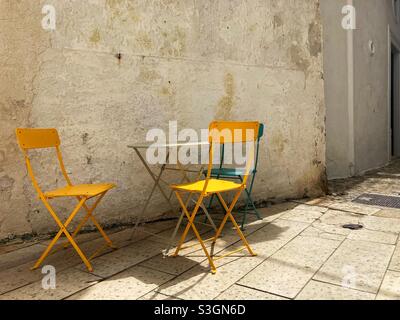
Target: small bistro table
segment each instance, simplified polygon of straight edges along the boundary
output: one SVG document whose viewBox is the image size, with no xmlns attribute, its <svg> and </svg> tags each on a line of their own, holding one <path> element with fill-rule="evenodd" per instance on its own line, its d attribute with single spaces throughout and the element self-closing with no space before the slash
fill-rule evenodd
<svg viewBox="0 0 400 320">
<path fill-rule="evenodd" d="M 167 191 L 162 187 L 161 182 L 169 186 L 169 183 L 162 179 L 163 174 L 167 171 L 172 171 L 179 172 L 183 175 L 179 183 L 192 182 L 188 176 L 188 173 L 193 173 L 197 174 L 197 179 L 200 179 L 205 167 L 203 166 L 198 170 L 188 168 L 189 165 L 182 165 L 177 158 L 177 164 L 168 164 L 170 157 L 171 149 L 176 148 L 178 150 L 183 147 L 202 147 L 209 146 L 209 142 L 192 142 L 188 143 L 154 144 L 147 143 L 141 144 L 128 145 L 129 148 L 134 150 L 154 183 L 150 193 L 146 201 L 141 213 L 136 221 L 134 231 L 133 229 L 132 237 L 143 219 L 150 202 L 156 191 L 158 188 L 166 203 L 170 208 L 172 212 L 176 211 L 171 200 L 173 193 L 172 189 Z M 152 170 L 150 165 L 143 154 L 143 152 L 151 148 L 166 149 L 166 159 L 165 163 L 162 163 L 158 173 Z M 168 246 L 163 253 L 166 256 L 174 245 L 174 240 L 185 216 L 185 215 L 182 211 L 170 239 L 162 238 L 168 242 Z M 201 207 L 214 230 L 217 231 L 217 228 L 206 207 L 202 203 Z M 191 200 L 191 196 L 188 196 L 187 203 Z M 148 232 L 149 233 L 155 236 L 159 237 L 161 236 Z"/>
</svg>

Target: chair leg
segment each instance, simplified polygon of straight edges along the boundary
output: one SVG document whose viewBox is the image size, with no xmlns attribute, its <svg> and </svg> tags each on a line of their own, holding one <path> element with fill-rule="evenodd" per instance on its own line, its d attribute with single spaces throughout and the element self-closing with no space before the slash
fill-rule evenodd
<svg viewBox="0 0 400 320">
<path fill-rule="evenodd" d="M 220 200 L 223 204 L 226 212 L 226 219 L 224 219 L 225 223 L 221 224 L 220 230 L 219 231 L 216 236 L 216 238 L 217 238 L 222 230 L 226 222 L 228 217 L 229 217 L 233 224 L 238 234 L 251 255 L 254 256 L 258 255 L 254 253 L 237 223 L 234 218 L 232 214 L 232 211 L 238 200 L 242 191 L 243 190 L 239 190 L 239 191 L 234 198 L 234 199 L 229 209 L 226 203 L 220 194 L 221 193 L 217 193 L 217 195 Z"/>
<path fill-rule="evenodd" d="M 111 240 L 107 235 L 103 229 L 93 215 L 93 212 L 96 208 L 107 192 L 107 191 L 100 195 L 96 201 L 92 206 L 90 209 L 86 204 L 83 204 L 83 208 L 86 210 L 87 214 L 81 221 L 72 234 L 72 237 L 75 238 L 82 228 L 87 222 L 90 219 L 98 230 L 106 242 L 109 247 L 116 250 L 116 246 L 114 246 Z M 64 246 L 66 249 L 69 245 L 68 241 Z M 80 197 L 76 197 L 79 199 L 80 201 Z"/>
<path fill-rule="evenodd" d="M 77 244 L 67 229 L 68 226 L 79 211 L 86 202 L 87 198 L 82 198 L 79 203 L 76 207 L 72 212 L 69 217 L 64 224 L 63 224 L 49 204 L 46 200 L 42 199 L 42 200 L 59 227 L 61 227 L 59 231 L 48 246 L 39 259 L 35 264 L 32 269 L 33 270 L 37 269 L 48 255 L 62 234 L 64 233 L 67 238 L 74 248 L 90 272 L 94 270 L 93 269 L 90 263 Z"/>
<path fill-rule="evenodd" d="M 248 196 L 249 202 L 251 205 L 256 215 L 259 220 L 263 220 L 262 219 L 254 203 L 254 201 L 253 201 L 250 193 L 248 193 Z"/>
<path fill-rule="evenodd" d="M 249 189 L 245 188 L 245 192 L 247 197 L 246 201 L 246 205 L 244 210 L 241 225 L 241 230 L 244 231 L 244 227 L 246 224 L 247 220 L 247 216 L 249 209 L 249 205 L 251 205 L 252 209 L 254 212 L 258 220 L 262 220 L 261 216 L 260 216 L 258 211 L 251 196 L 252 191 L 254 183 L 255 178 L 255 174 L 253 174 L 252 177 Z M 243 183 L 243 180 L 241 176 L 239 176 L 240 179 Z"/>
<path fill-rule="evenodd" d="M 256 215 L 259 220 L 262 220 L 261 216 L 260 216 L 258 211 L 251 196 L 254 184 L 255 178 L 256 173 L 253 173 L 251 182 L 250 187 L 248 190 L 246 188 L 246 194 L 247 192 L 248 199 L 250 202 L 254 210 Z"/>
<path fill-rule="evenodd" d="M 173 256 L 177 256 L 185 240 L 190 229 L 191 225 L 194 221 L 196 214 L 200 207 L 200 204 L 203 199 L 202 197 L 199 198 L 197 203 L 192 213 L 192 216 L 189 215 L 185 204 L 182 199 L 178 191 L 175 191 L 176 196 L 184 212 L 188 219 L 188 223 L 183 233 L 179 242 L 176 250 Z"/>
<path fill-rule="evenodd" d="M 203 198 L 201 195 L 200 197 L 192 214 L 193 215 L 190 215 L 181 197 L 178 192 L 175 192 L 179 202 L 185 214 L 189 221 L 176 250 L 174 256 L 177 256 L 186 238 L 188 232 L 191 227 L 193 231 L 200 244 L 201 245 L 203 250 L 206 255 L 211 267 L 211 271 L 214 275 L 216 272 L 216 268 L 214 263 L 201 237 L 195 225 L 194 224 L 194 220 L 199 208 L 201 203 L 202 203 Z"/>
<path fill-rule="evenodd" d="M 242 192 L 242 190 L 239 190 L 237 194 L 235 196 L 229 208 L 228 207 L 220 194 L 221 193 L 217 193 L 217 196 L 226 213 L 222 222 L 221 223 L 220 227 L 215 236 L 214 242 L 216 242 L 219 237 L 221 234 L 229 217 L 228 212 L 232 212 L 232 211 L 238 200 Z"/>
</svg>

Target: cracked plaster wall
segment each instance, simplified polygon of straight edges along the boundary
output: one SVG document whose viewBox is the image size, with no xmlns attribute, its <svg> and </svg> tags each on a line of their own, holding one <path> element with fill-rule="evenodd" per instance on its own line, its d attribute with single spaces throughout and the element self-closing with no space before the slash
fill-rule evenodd
<svg viewBox="0 0 400 320">
<path fill-rule="evenodd" d="M 322 70 L 322 31 L 318 0 L 299 1 L 295 0 L 167 0 L 155 1 L 101 0 L 79 1 L 0 0 L 0 238 L 27 233 L 45 233 L 56 230 L 55 225 L 35 195 L 25 170 L 22 155 L 17 146 L 14 133 L 15 127 L 56 127 L 60 133 L 65 162 L 74 182 L 115 182 L 119 188 L 110 193 L 97 211 L 99 219 L 103 224 L 126 223 L 139 213 L 152 183 L 128 144 L 143 141 L 148 130 L 155 127 L 167 129 L 168 121 L 178 120 L 179 128 L 207 129 L 209 122 L 215 119 L 240 120 L 260 120 L 266 124 L 266 138 L 261 145 L 260 166 L 254 192 L 255 200 L 295 198 L 323 193 L 325 186 L 325 115 Z M 52 153 L 47 151 L 33 163 L 44 189 L 62 186 L 63 182 L 53 160 L 46 160 Z M 57 14 L 57 29 L 52 32 L 41 29 L 41 9 L 44 4 L 54 4 Z M 158 196 L 148 214 L 149 219 L 159 217 L 163 210 L 162 199 Z M 73 203 L 58 202 L 56 207 L 63 217 Z M 123 53 L 119 61 L 114 55 L 119 52 Z"/>
</svg>

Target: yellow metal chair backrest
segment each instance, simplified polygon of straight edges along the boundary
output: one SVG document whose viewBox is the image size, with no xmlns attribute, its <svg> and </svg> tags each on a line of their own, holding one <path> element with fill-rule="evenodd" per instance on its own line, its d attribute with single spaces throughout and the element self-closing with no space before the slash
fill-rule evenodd
<svg viewBox="0 0 400 320">
<path fill-rule="evenodd" d="M 60 141 L 58 133 L 56 129 L 25 129 L 19 128 L 15 130 L 20 147 L 24 150 L 46 148 L 56 147 L 54 148 L 60 147 Z"/>
<path fill-rule="evenodd" d="M 258 138 L 260 122 L 243 122 L 221 121 L 213 121 L 209 127 L 209 140 L 210 146 L 208 170 L 204 190 L 204 194 L 211 176 L 213 167 L 214 151 L 213 152 L 215 145 L 241 143 L 250 143 L 250 147 L 246 155 L 246 168 L 244 178 L 242 182 L 242 187 L 246 187 L 247 180 L 251 169 L 254 163 L 254 159 L 256 143 Z"/>
<path fill-rule="evenodd" d="M 59 137 L 58 133 L 56 129 L 42 129 L 20 128 L 16 128 L 16 134 L 18 142 L 21 148 L 24 153 L 28 173 L 31 179 L 36 190 L 39 194 L 41 198 L 44 198 L 43 192 L 40 188 L 34 175 L 32 167 L 28 153 L 29 150 L 36 149 L 55 148 L 61 171 L 69 186 L 73 185 L 72 184 L 69 178 L 64 165 L 61 152 L 59 147 L 61 143 Z"/>
</svg>

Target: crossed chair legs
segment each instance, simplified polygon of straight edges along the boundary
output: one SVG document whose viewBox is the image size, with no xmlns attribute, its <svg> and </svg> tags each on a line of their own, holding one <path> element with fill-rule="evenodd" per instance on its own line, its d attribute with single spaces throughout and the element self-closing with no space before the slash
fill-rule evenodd
<svg viewBox="0 0 400 320">
<path fill-rule="evenodd" d="M 188 223 L 184 231 L 173 256 L 177 257 L 185 241 L 191 227 L 193 231 L 209 261 L 212 273 L 216 275 L 216 268 L 213 260 L 221 259 L 221 258 L 229 256 L 245 249 L 253 256 L 258 256 L 253 251 L 248 243 L 239 226 L 232 215 L 232 211 L 236 204 L 243 190 L 241 187 L 237 193 L 234 198 L 229 208 L 226 203 L 222 197 L 220 193 L 216 193 L 218 197 L 226 212 L 223 220 L 220 226 L 217 231 L 216 235 L 212 238 L 213 244 L 217 241 L 221 234 L 229 218 L 233 224 L 236 231 L 244 244 L 244 247 L 240 249 L 226 254 L 217 258 L 217 259 L 213 259 L 206 247 L 204 242 L 201 237 L 194 223 L 195 218 L 197 214 L 201 204 L 204 199 L 204 196 L 200 196 L 193 211 L 191 216 L 181 196 L 178 191 L 175 191 L 176 196 L 184 212 L 188 219 Z"/>
<path fill-rule="evenodd" d="M 90 219 L 96 227 L 106 242 L 106 245 L 113 249 L 116 249 L 109 237 L 106 234 L 95 218 L 92 214 L 95 209 L 107 192 L 107 191 L 99 195 L 92 207 L 88 207 L 85 202 L 91 198 L 85 197 L 77 197 L 79 202 L 68 218 L 63 224 L 44 196 L 42 200 L 48 210 L 56 222 L 60 229 L 36 263 L 32 268 L 32 271 L 40 267 L 45 258 L 46 258 L 63 233 L 65 235 L 68 241 L 61 247 L 66 248 L 71 244 L 78 254 L 90 272 L 92 272 L 93 268 L 89 260 L 93 259 L 97 252 L 88 259 L 79 247 L 74 239 L 86 222 Z M 80 222 L 75 230 L 72 234 L 66 229 L 83 206 L 87 214 Z"/>
</svg>

